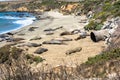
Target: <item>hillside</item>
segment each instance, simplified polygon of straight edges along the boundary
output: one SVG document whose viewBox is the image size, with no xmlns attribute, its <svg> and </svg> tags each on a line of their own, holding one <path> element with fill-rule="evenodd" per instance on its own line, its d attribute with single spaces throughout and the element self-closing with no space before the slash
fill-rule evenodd
<svg viewBox="0 0 120 80">
<path fill-rule="evenodd" d="M 37 65 L 37 64 L 45 61 L 45 59 L 39 56 L 35 55 L 33 55 L 29 52 L 35 49 L 30 47 L 30 49 L 26 48 L 25 49 L 16 47 L 15 45 L 19 42 L 19 44 L 23 42 L 16 41 L 16 42 L 9 45 L 4 46 L 0 48 L 0 67 L 1 71 L 0 72 L 3 72 L 2 77 L 0 77 L 0 79 L 9 80 L 7 79 L 16 80 L 67 80 L 89 80 L 87 79 L 94 80 L 119 80 L 120 76 L 120 67 L 119 69 L 120 63 L 120 12 L 120 0 L 84 0 L 78 1 L 80 0 L 75 0 L 72 2 L 70 2 L 74 0 L 31 0 L 32 1 L 18 2 L 1 2 L 0 5 L 0 11 L 23 11 L 37 13 L 37 15 L 41 14 L 42 12 L 49 11 L 58 11 L 63 14 L 62 16 L 58 16 L 57 15 L 57 21 L 54 20 L 50 18 L 50 21 L 55 21 L 56 25 L 59 20 L 59 18 L 58 17 L 60 17 L 62 21 L 60 22 L 67 22 L 65 20 L 69 20 L 69 18 L 65 18 L 64 20 L 61 18 L 64 15 L 71 15 L 78 16 L 85 15 L 87 16 L 87 20 L 88 22 L 86 26 L 84 26 L 84 29 L 90 33 L 89 31 L 99 31 L 106 25 L 113 20 L 111 24 L 115 22 L 116 20 L 117 28 L 114 28 L 115 31 L 109 35 L 108 39 L 110 40 L 109 43 L 106 48 L 97 55 L 96 56 L 88 57 L 87 61 L 81 64 L 76 64 L 74 68 L 74 66 L 70 66 L 60 65 L 56 67 L 52 67 L 47 64 L 42 66 L 40 69 L 32 65 Z M 52 61 L 52 56 L 56 56 L 60 57 L 61 53 L 60 52 L 64 53 L 65 49 L 71 48 L 78 45 L 78 42 L 80 43 L 81 42 L 80 47 L 82 44 L 85 46 L 81 49 L 85 50 L 80 52 L 86 52 L 86 54 L 81 54 L 74 56 L 81 59 L 78 60 L 80 60 L 84 58 L 78 56 L 83 55 L 87 55 L 87 54 L 91 55 L 98 51 L 95 49 L 99 49 L 98 52 L 103 44 L 103 42 L 100 44 L 93 42 L 87 37 L 86 39 L 81 39 L 81 41 L 77 41 L 75 40 L 68 45 L 56 45 L 51 47 L 51 45 L 45 45 L 42 47 L 46 47 L 50 49 L 51 49 L 51 53 L 60 53 L 58 54 L 53 54 L 51 57 L 46 51 L 47 57 L 49 57 Z M 29 33 L 34 34 L 34 27 L 33 25 L 28 34 L 26 35 L 29 35 Z M 67 32 L 68 36 L 67 37 L 74 39 L 74 35 L 71 36 L 71 33 Z M 48 26 L 54 26 L 54 24 L 52 25 L 48 25 L 51 24 L 46 22 Z M 87 50 L 92 51 L 89 53 L 87 53 Z M 109 24 L 107 29 L 111 28 Z M 86 44 L 82 43 L 82 42 L 87 41 Z M 57 51 L 53 51 L 54 49 L 59 50 Z M 93 46 L 95 46 L 90 48 L 91 44 Z M 59 63 L 59 58 L 57 62 L 55 63 Z M 57 57 L 53 59 L 57 60 Z M 72 54 L 70 57 L 73 58 Z M 68 26 L 66 26 L 70 28 L 72 27 Z M 58 28 L 54 28 L 56 29 L 60 30 Z M 55 36 L 52 36 L 52 40 L 53 38 Z M 41 41 L 43 40 L 37 40 L 39 41 L 37 42 Z M 46 57 L 46 55 L 41 55 Z M 59 27 L 60 29 L 61 31 L 61 27 Z M 54 62 L 52 66 L 55 64 Z M 114 27 L 114 25 L 111 26 Z M 23 34 L 22 37 L 24 37 Z M 29 38 L 31 37 L 30 35 Z M 47 68 L 45 67 L 48 66 Z"/>
</svg>

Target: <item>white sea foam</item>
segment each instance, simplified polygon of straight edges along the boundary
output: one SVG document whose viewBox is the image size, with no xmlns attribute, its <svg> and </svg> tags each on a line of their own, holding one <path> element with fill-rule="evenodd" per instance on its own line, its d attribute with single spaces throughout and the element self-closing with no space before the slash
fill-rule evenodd
<svg viewBox="0 0 120 80">
<path fill-rule="evenodd" d="M 33 23 L 33 20 L 35 20 L 35 17 L 31 17 L 33 18 L 26 18 L 18 20 L 12 23 L 16 24 L 20 24 L 22 26 L 20 26 L 15 29 L 10 30 L 0 33 L 1 34 L 3 34 L 9 32 L 14 31 L 21 28 L 31 24 Z"/>
<path fill-rule="evenodd" d="M 6 16 L 0 16 L 1 19 L 23 19 L 19 17 L 18 17 Z"/>
<path fill-rule="evenodd" d="M 36 19 L 34 18 L 28 18 L 24 19 L 18 20 L 12 23 L 18 24 L 22 25 L 20 27 L 26 26 L 32 24 L 34 22 L 32 21 Z"/>
</svg>

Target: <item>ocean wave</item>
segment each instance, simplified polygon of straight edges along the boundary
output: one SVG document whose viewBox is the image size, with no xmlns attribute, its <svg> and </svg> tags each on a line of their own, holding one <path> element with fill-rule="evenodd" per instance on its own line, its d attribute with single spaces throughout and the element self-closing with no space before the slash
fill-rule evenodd
<svg viewBox="0 0 120 80">
<path fill-rule="evenodd" d="M 29 25 L 33 23 L 33 20 L 35 20 L 35 18 L 28 18 L 20 20 L 19 20 L 12 22 L 15 24 L 20 24 L 21 26 L 21 27 Z"/>
<path fill-rule="evenodd" d="M 28 13 L 28 14 L 27 13 L 21 13 L 25 15 L 21 17 L 19 16 L 19 13 L 15 13 L 15 12 L 9 12 L 10 14 L 7 15 L 4 15 L 5 13 L 0 13 L 0 22 L 1 22 L 0 27 L 1 30 L 0 30 L 0 34 L 7 33 L 7 32 L 10 32 L 16 30 L 31 24 L 33 23 L 33 22 L 36 18 L 32 15 Z M 13 16 L 9 16 L 9 15 L 13 15 Z M 5 24 L 5 25 L 4 25 Z M 3 27 L 4 26 L 4 27 Z"/>
<path fill-rule="evenodd" d="M 19 17 L 18 17 L 6 16 L 0 16 L 1 19 L 23 19 Z"/>
</svg>

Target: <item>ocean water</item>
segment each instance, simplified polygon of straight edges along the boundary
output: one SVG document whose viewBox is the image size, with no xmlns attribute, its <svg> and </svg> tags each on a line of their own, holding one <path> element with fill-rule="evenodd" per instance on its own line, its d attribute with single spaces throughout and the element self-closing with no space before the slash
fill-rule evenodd
<svg viewBox="0 0 120 80">
<path fill-rule="evenodd" d="M 31 13 L 23 12 L 0 12 L 0 34 L 6 33 L 20 28 L 31 24 L 34 22 L 32 21 L 36 19 L 35 18 Z"/>
</svg>

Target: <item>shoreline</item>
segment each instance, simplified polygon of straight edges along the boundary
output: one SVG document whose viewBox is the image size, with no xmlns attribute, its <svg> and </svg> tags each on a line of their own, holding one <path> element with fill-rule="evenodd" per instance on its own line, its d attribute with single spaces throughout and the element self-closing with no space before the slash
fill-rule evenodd
<svg viewBox="0 0 120 80">
<path fill-rule="evenodd" d="M 41 19 L 43 20 L 37 20 L 30 25 L 23 27 L 15 31 L 10 32 L 14 34 L 13 37 L 16 38 L 21 38 L 26 39 L 21 42 L 26 43 L 32 43 L 41 44 L 43 45 L 39 47 L 29 47 L 25 46 L 20 47 L 20 48 L 29 50 L 27 52 L 27 53 L 32 54 L 38 56 L 40 56 L 46 60 L 36 66 L 39 67 L 40 67 L 41 64 L 49 64 L 53 66 L 62 65 L 74 65 L 78 63 L 79 64 L 83 63 L 83 62 L 87 61 L 88 57 L 90 57 L 94 56 L 98 54 L 102 51 L 102 47 L 105 45 L 103 40 L 97 43 L 92 42 L 92 41 L 89 36 L 83 39 L 81 39 L 77 41 L 75 40 L 79 35 L 80 34 L 70 35 L 60 36 L 61 33 L 67 31 L 72 31 L 77 29 L 83 31 L 84 31 L 84 29 L 83 27 L 87 24 L 85 23 L 81 23 L 82 20 L 86 20 L 86 19 L 85 15 L 80 16 L 68 15 L 62 15 L 61 13 L 50 11 L 52 12 L 46 12 L 45 15 L 52 18 Z M 54 45 L 50 44 L 46 45 L 47 44 L 42 44 L 44 41 L 48 41 L 54 39 L 62 39 L 60 38 L 72 39 L 72 41 L 66 41 L 65 44 L 67 45 Z M 74 54 L 68 55 L 68 56 L 65 54 L 67 50 L 76 48 L 77 47 L 82 47 L 82 51 L 78 52 Z M 48 49 L 48 51 L 41 54 L 35 54 L 36 49 L 40 48 L 40 47 Z M 63 27 L 55 31 L 53 31 L 53 34 L 47 35 L 47 33 L 43 30 L 51 29 L 55 29 L 61 27 Z M 41 37 L 41 39 L 39 40 L 32 40 L 32 41 L 30 40 L 36 37 Z M 32 31 L 29 31 L 30 29 L 31 28 L 36 28 Z M 6 44 L 6 42 L 1 43 L 0 41 L 1 44 Z M 19 43 L 16 45 L 20 45 L 23 43 Z M 99 49 L 95 50 L 93 50 L 97 47 Z"/>
<path fill-rule="evenodd" d="M 6 12 L 8 13 L 4 12 L 3 13 L 5 14 L 1 14 L 4 16 L 0 16 L 1 20 L 2 19 L 6 18 L 4 19 L 7 20 L 9 19 L 12 20 L 12 24 L 10 26 L 14 25 L 15 26 L 19 25 L 20 26 L 13 28 L 15 29 L 4 30 L 6 31 L 1 31 L 0 35 L 12 32 L 22 28 L 23 27 L 27 26 L 33 23 L 34 21 L 35 19 L 36 21 L 36 17 L 32 15 L 31 14 L 31 13 L 26 12 L 24 13 L 23 11 L 23 13 L 22 12 L 18 14 L 18 12 L 16 15 L 22 14 L 21 13 L 23 14 L 22 17 L 20 16 L 13 16 L 12 12 L 13 13 L 16 14 L 13 12 L 15 11 L 8 11 L 11 13 Z M 8 15 L 7 16 L 7 14 L 8 14 Z M 26 15 L 27 14 L 29 15 Z M 24 15 L 26 16 L 23 16 Z M 28 16 L 28 17 L 27 18 L 27 16 Z M 30 18 L 30 16 L 31 16 L 31 17 Z"/>
</svg>

